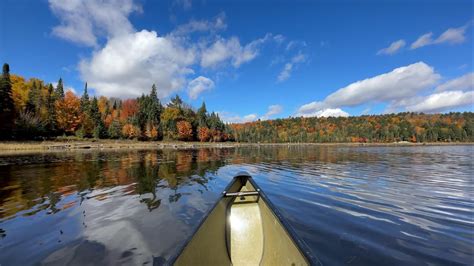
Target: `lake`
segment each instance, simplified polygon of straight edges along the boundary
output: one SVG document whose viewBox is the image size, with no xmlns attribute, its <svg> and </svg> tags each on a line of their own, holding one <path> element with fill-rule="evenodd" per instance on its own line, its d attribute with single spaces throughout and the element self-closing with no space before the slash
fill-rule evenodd
<svg viewBox="0 0 474 266">
<path fill-rule="evenodd" d="M 249 172 L 297 233 L 324 265 L 395 265 L 441 265 L 474 264 L 474 187 L 473 146 L 457 146 L 375 147 L 297 146 L 255 147 L 220 149 L 127 151 L 86 151 L 0 156 L 0 266 L 37 264 L 58 265 L 84 265 L 87 261 L 99 265 L 134 264 L 161 265 L 174 255 L 216 201 L 224 188 L 236 173 L 243 170 Z"/>
</svg>

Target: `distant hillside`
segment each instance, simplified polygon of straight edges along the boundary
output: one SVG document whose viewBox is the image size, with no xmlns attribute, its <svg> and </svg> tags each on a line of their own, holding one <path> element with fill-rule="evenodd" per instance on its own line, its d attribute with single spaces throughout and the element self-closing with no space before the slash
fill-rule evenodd
<svg viewBox="0 0 474 266">
<path fill-rule="evenodd" d="M 252 122 L 241 124 L 232 124 L 233 134 L 236 141 L 243 142 L 260 142 L 264 143 L 275 142 L 314 142 L 318 143 L 333 142 L 371 142 L 386 143 L 399 141 L 422 142 L 474 142 L 474 113 L 470 112 L 462 113 L 434 114 L 412 113 L 405 113 L 378 115 L 371 115 L 348 117 L 339 117 L 319 118 L 315 117 L 307 118 L 301 117 Z"/>
</svg>

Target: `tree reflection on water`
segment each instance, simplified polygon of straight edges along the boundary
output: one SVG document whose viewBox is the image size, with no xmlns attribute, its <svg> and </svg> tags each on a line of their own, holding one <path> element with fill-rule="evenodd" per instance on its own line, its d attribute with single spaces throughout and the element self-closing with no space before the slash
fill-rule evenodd
<svg viewBox="0 0 474 266">
<path fill-rule="evenodd" d="M 167 199 L 170 203 L 178 201 L 185 193 L 179 191 L 181 187 L 196 184 L 200 187 L 199 191 L 207 190 L 206 185 L 210 177 L 205 173 L 213 173 L 224 164 L 225 150 L 202 149 L 200 150 L 179 150 L 133 151 L 110 153 L 97 152 L 59 153 L 55 154 L 39 155 L 38 164 L 21 165 L 22 156 L 16 158 L 20 165 L 9 165 L 0 167 L 0 186 L 0 220 L 9 219 L 19 214 L 23 216 L 31 216 L 43 211 L 50 215 L 78 204 L 89 198 L 104 200 L 116 193 L 112 188 L 117 187 L 123 187 L 121 193 L 129 195 L 140 195 L 140 202 L 145 203 L 150 212 L 160 207 L 162 199 L 159 195 L 159 190 L 167 188 L 174 192 Z M 97 194 L 92 193 L 99 190 L 105 192 Z M 79 197 L 68 197 L 75 195 Z"/>
</svg>

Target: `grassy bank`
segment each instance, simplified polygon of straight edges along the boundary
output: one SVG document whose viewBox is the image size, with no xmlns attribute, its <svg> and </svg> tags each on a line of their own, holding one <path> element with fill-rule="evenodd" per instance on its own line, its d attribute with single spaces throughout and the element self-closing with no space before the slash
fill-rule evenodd
<svg viewBox="0 0 474 266">
<path fill-rule="evenodd" d="M 22 142 L 16 141 L 8 141 L 0 142 L 0 154 L 5 153 L 9 153 L 13 151 L 62 151 L 81 150 L 94 149 L 98 150 L 117 149 L 184 149 L 207 148 L 224 148 L 250 146 L 297 146 L 301 145 L 310 146 L 413 146 L 436 145 L 472 145 L 473 143 L 449 142 L 413 143 L 406 142 L 392 143 L 248 143 L 226 142 L 222 143 L 182 142 L 148 141 L 122 140 L 91 140 L 89 139 L 83 140 L 75 139 L 77 140 L 57 141 L 26 141 Z"/>
</svg>

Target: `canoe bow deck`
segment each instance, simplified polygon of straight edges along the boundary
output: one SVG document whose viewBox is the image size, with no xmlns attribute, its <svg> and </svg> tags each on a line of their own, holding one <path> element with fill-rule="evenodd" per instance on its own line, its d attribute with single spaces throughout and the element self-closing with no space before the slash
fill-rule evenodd
<svg viewBox="0 0 474 266">
<path fill-rule="evenodd" d="M 175 258 L 171 260 L 173 265 L 302 265 L 320 264 L 318 260 L 312 256 L 305 244 L 297 238 L 292 230 L 279 213 L 268 200 L 264 193 L 247 173 L 241 171 L 232 181 L 223 193 L 220 199 L 201 223 L 190 239 Z"/>
</svg>

